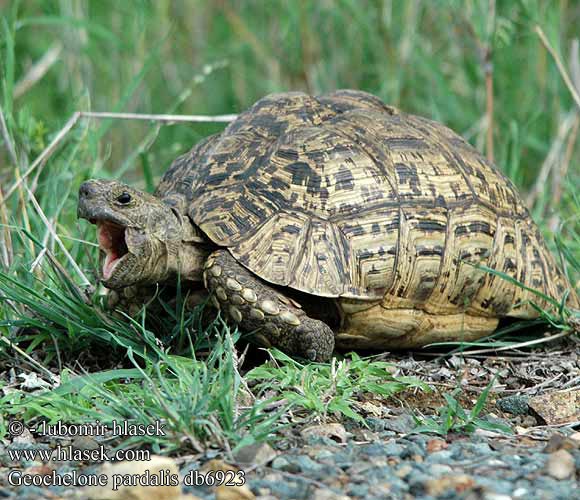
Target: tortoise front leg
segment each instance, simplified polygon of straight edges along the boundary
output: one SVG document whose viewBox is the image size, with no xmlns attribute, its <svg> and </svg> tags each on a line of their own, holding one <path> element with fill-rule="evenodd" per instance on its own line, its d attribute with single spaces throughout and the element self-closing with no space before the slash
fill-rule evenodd
<svg viewBox="0 0 580 500">
<path fill-rule="evenodd" d="M 148 310 L 158 314 L 164 314 L 164 308 L 159 306 L 153 309 L 154 304 L 149 304 L 159 292 L 157 285 L 132 285 L 119 290 L 108 290 L 106 296 L 105 305 L 106 309 L 113 311 L 118 310 L 122 311 L 131 316 L 135 316 L 140 311 L 143 306 L 148 304 Z M 206 303 L 208 296 L 208 292 L 204 289 L 188 289 L 184 286 L 182 289 L 182 295 L 185 300 L 185 306 L 186 310 L 191 311 L 197 306 Z M 161 294 L 161 299 L 170 305 L 170 307 L 175 308 L 176 300 L 175 295 L 170 295 L 166 292 L 165 294 Z"/>
<path fill-rule="evenodd" d="M 107 309 L 112 310 L 120 310 L 132 316 L 136 315 L 141 308 L 147 303 L 152 300 L 157 291 L 156 285 L 132 285 L 121 289 L 115 290 L 111 289 L 107 290 L 105 304 Z"/>
<path fill-rule="evenodd" d="M 308 317 L 304 311 L 281 293 L 252 274 L 235 260 L 227 250 L 217 250 L 209 256 L 204 267 L 204 282 L 212 298 L 212 303 L 223 312 L 228 319 L 238 324 L 243 331 L 256 331 L 256 340 L 263 344 L 281 349 L 291 355 L 296 355 L 315 361 L 326 361 L 330 359 L 334 346 L 334 333 L 328 325 L 321 321 Z"/>
</svg>

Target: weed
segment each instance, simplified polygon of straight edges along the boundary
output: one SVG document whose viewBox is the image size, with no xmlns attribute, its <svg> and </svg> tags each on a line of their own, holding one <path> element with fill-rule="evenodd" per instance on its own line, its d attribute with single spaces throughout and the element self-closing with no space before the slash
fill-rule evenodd
<svg viewBox="0 0 580 500">
<path fill-rule="evenodd" d="M 365 420 L 353 408 L 357 395 L 367 392 L 379 396 L 387 397 L 407 389 L 418 388 L 428 391 L 428 386 L 417 379 L 409 377 L 396 377 L 392 375 L 392 365 L 383 362 L 362 358 L 355 353 L 350 353 L 348 358 L 338 361 L 335 357 L 330 364 L 313 363 L 302 364 L 276 349 L 271 349 L 272 362 L 254 368 L 245 375 L 246 380 L 258 382 L 256 389 L 270 394 L 274 393 L 273 399 L 287 401 L 292 407 L 301 408 L 323 420 L 330 416 L 343 416 L 361 423 Z"/>
<path fill-rule="evenodd" d="M 511 434 L 512 430 L 506 425 L 481 418 L 480 415 L 485 406 L 490 391 L 493 384 L 493 379 L 479 396 L 473 408 L 469 411 L 463 409 L 457 398 L 461 391 L 460 387 L 456 389 L 451 393 L 443 393 L 447 405 L 437 409 L 437 417 L 425 417 L 413 416 L 417 425 L 412 431 L 419 433 L 433 433 L 446 436 L 449 432 L 460 433 L 473 433 L 475 430 L 480 429 Z"/>
</svg>

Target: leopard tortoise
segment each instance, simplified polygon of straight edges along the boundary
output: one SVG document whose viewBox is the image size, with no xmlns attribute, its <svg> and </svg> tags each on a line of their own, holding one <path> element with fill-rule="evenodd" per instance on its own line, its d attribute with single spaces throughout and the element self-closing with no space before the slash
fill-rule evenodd
<svg viewBox="0 0 580 500">
<path fill-rule="evenodd" d="M 104 251 L 103 284 L 114 290 L 176 280 L 203 283 L 214 307 L 244 331 L 253 332 L 257 341 L 312 360 L 327 360 L 335 347 L 388 349 L 418 347 L 437 341 L 476 339 L 493 331 L 502 317 L 531 318 L 538 314 L 530 302 L 547 306 L 530 288 L 559 301 L 569 289 L 568 305 L 578 308 L 578 298 L 559 269 L 511 182 L 462 138 L 438 122 L 401 112 L 364 92 L 343 90 L 314 97 L 296 92 L 267 95 L 241 114 L 225 130 L 198 143 L 191 151 L 177 159 L 163 177 L 154 196 L 110 180 L 89 180 L 80 187 L 78 216 L 97 224 L 100 247 Z M 524 284 L 526 289 L 481 267 L 494 269 Z"/>
</svg>

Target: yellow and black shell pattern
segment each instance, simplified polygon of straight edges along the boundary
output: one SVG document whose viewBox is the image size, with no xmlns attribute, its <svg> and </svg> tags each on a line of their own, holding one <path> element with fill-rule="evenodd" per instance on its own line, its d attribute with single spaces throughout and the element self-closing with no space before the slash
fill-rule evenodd
<svg viewBox="0 0 580 500">
<path fill-rule="evenodd" d="M 382 301 L 383 308 L 416 308 L 439 314 L 450 314 L 460 309 L 484 316 L 529 316 L 528 300 L 537 298 L 529 291 L 514 286 L 511 282 L 477 268 L 475 264 L 495 269 L 553 298 L 561 297 L 569 285 L 559 270 L 511 182 L 462 138 L 438 122 L 400 112 L 365 92 L 342 90 L 316 97 L 297 92 L 268 95 L 244 112 L 221 133 L 202 142 L 176 162 L 164 176 L 156 194 L 163 198 L 183 196 L 187 214 L 212 242 L 227 249 L 242 264 L 265 281 L 318 296 Z"/>
</svg>

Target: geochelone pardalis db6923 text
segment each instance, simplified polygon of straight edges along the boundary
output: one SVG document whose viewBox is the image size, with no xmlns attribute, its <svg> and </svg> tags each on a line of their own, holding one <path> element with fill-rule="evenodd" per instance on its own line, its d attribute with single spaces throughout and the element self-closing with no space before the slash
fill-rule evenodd
<svg viewBox="0 0 580 500">
<path fill-rule="evenodd" d="M 388 349 L 416 347 L 438 341 L 476 339 L 493 331 L 502 317 L 532 318 L 538 314 L 529 301 L 543 307 L 548 305 L 530 291 L 479 267 L 483 266 L 502 272 L 528 287 L 559 301 L 569 289 L 568 305 L 578 308 L 578 298 L 555 262 L 511 182 L 456 133 L 436 122 L 401 112 L 367 93 L 344 90 L 315 97 L 301 93 L 281 93 L 262 98 L 221 132 L 200 142 L 188 153 L 178 158 L 165 174 L 153 196 L 115 181 L 89 180 L 80 187 L 78 216 L 97 224 L 100 247 L 105 252 L 102 281 L 111 290 L 177 280 L 203 283 L 215 308 L 244 331 L 252 331 L 259 342 L 314 360 L 327 360 L 335 347 Z"/>
</svg>

